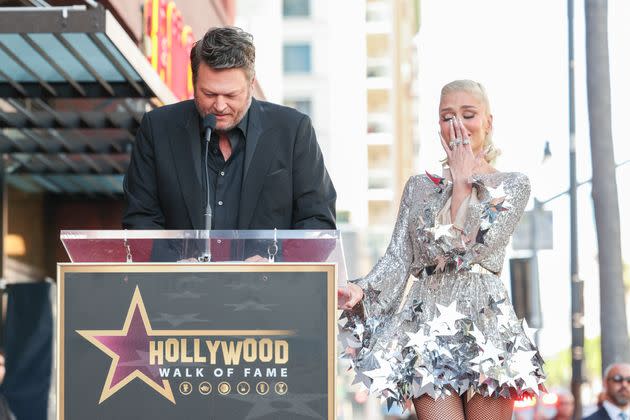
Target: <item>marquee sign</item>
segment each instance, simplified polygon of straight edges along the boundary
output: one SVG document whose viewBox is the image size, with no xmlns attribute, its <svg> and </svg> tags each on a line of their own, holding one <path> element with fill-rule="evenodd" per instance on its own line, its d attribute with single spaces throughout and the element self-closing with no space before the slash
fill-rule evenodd
<svg viewBox="0 0 630 420">
<path fill-rule="evenodd" d="M 147 57 L 160 77 L 179 99 L 188 99 L 193 96 L 192 73 L 189 57 L 194 41 L 191 27 L 184 24 L 181 14 L 174 1 L 160 0 L 145 0 L 144 9 L 144 37 L 149 41 L 145 44 Z"/>
</svg>

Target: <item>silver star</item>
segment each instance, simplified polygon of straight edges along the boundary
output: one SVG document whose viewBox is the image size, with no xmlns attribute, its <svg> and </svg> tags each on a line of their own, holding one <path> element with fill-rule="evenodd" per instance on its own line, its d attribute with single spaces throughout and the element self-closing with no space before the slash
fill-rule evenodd
<svg viewBox="0 0 630 420">
<path fill-rule="evenodd" d="M 377 357 L 379 364 L 379 368 L 369 371 L 365 371 L 364 374 L 372 379 L 372 382 L 370 386 L 370 393 L 375 393 L 380 392 L 390 387 L 389 380 L 390 375 L 393 373 L 391 364 L 383 358 L 381 353 L 380 358 L 378 355 Z"/>
<path fill-rule="evenodd" d="M 425 343 L 431 339 L 429 336 L 425 335 L 422 329 L 415 333 L 411 333 L 407 332 L 406 334 L 409 338 L 409 340 L 405 347 L 415 347 L 419 352 L 424 351 Z"/>
<path fill-rule="evenodd" d="M 478 328 L 474 328 L 474 329 L 469 330 L 468 335 L 469 335 L 475 338 L 475 341 L 477 345 L 481 345 L 486 342 L 484 341 L 486 340 L 484 335 L 483 334 Z"/>
<path fill-rule="evenodd" d="M 522 388 L 523 390 L 530 389 L 538 395 L 539 395 L 540 391 L 538 386 L 538 382 L 537 378 L 533 375 L 531 374 L 527 374 L 529 375 L 522 376 L 522 378 L 524 382 L 524 384 Z"/>
<path fill-rule="evenodd" d="M 535 343 L 535 334 L 538 330 L 539 329 L 529 327 L 526 319 L 524 318 L 523 317 L 522 323 L 522 327 L 525 334 L 530 341 L 533 346 Z"/>
<path fill-rule="evenodd" d="M 453 301 L 449 306 L 445 306 L 438 304 L 435 305 L 440 313 L 439 319 L 447 324 L 450 330 L 455 330 L 455 322 L 458 320 L 467 318 L 462 313 L 457 312 L 456 308 L 457 302 Z"/>
<path fill-rule="evenodd" d="M 496 314 L 503 314 L 503 311 L 499 308 L 499 304 L 500 305 L 506 301 L 506 298 L 497 301 L 491 296 L 490 295 L 488 305 L 480 310 L 480 313 L 487 314 L 485 315 L 490 315 L 491 314 L 485 312 L 487 311 L 491 311 L 495 313 Z"/>
<path fill-rule="evenodd" d="M 488 201 L 493 205 L 499 204 L 503 203 L 504 205 L 509 206 L 510 202 L 509 201 L 511 197 L 505 191 L 502 183 L 495 187 L 486 187 L 490 197 Z"/>
<path fill-rule="evenodd" d="M 532 362 L 532 358 L 536 355 L 537 351 L 520 351 L 511 355 L 509 362 L 508 361 L 511 372 L 513 372 L 515 377 L 520 377 L 524 378 L 532 372 L 535 371 L 536 367 Z"/>
<path fill-rule="evenodd" d="M 368 287 L 366 291 L 365 290 L 365 295 L 370 302 L 372 303 L 377 302 L 377 304 L 379 300 L 378 298 L 381 293 L 381 291 L 374 288 L 373 287 L 371 283 L 368 283 Z"/>
<path fill-rule="evenodd" d="M 436 241 L 442 237 L 453 238 L 454 236 L 451 230 L 454 224 L 436 224 L 434 227 L 426 229 L 429 233 L 431 233 Z"/>
</svg>

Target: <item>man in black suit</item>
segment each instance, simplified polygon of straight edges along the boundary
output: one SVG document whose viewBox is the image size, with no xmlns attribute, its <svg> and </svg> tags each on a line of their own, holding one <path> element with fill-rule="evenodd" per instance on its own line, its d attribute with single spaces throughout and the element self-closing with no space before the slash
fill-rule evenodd
<svg viewBox="0 0 630 420">
<path fill-rule="evenodd" d="M 604 384 L 605 398 L 601 407 L 593 414 L 585 418 L 585 420 L 630 420 L 630 364 L 626 363 L 617 363 L 609 366 L 604 373 Z"/>
<path fill-rule="evenodd" d="M 194 46 L 190 54 L 194 86 L 194 99 L 162 107 L 145 114 L 138 131 L 124 185 L 127 207 L 123 217 L 123 227 L 127 229 L 204 229 L 204 212 L 208 187 L 213 217 L 212 229 L 335 229 L 335 210 L 336 192 L 325 166 L 309 117 L 293 109 L 253 99 L 255 49 L 251 35 L 235 27 L 211 28 Z M 211 137 L 206 168 L 202 121 L 207 114 L 216 115 L 216 128 Z M 206 184 L 206 170 L 209 180 Z"/>
</svg>

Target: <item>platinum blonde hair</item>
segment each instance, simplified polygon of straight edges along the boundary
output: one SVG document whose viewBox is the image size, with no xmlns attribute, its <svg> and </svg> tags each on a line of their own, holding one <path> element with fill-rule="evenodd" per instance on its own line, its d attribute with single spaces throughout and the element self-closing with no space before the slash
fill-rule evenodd
<svg viewBox="0 0 630 420">
<path fill-rule="evenodd" d="M 456 80 L 449 83 L 444 86 L 441 91 L 441 99 L 446 95 L 453 92 L 465 92 L 474 96 L 480 100 L 484 106 L 487 115 L 491 115 L 491 111 L 488 97 L 485 88 L 478 82 L 471 80 L 463 79 L 465 80 Z M 500 149 L 496 148 L 492 139 L 492 130 L 489 130 L 484 140 L 483 148 L 485 152 L 485 160 L 492 165 L 501 153 Z"/>
</svg>

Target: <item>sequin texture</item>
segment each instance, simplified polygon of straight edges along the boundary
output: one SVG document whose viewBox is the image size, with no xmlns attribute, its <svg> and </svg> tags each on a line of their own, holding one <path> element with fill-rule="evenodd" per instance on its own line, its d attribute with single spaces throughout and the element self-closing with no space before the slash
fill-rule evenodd
<svg viewBox="0 0 630 420">
<path fill-rule="evenodd" d="M 390 243 L 385 254 L 366 277 L 353 281 L 365 291 L 361 310 L 345 311 L 339 323 L 340 341 L 346 351 L 343 357 L 351 359 L 356 383 L 361 383 L 372 392 L 385 397 L 389 405 L 396 403 L 408 405 L 411 399 L 426 394 L 436 398 L 456 393 L 511 398 L 538 393 L 544 389 L 543 361 L 534 344 L 533 331 L 524 320 L 518 320 L 499 276 L 505 255 L 505 249 L 529 199 L 530 187 L 528 178 L 523 173 L 495 173 L 474 176 L 472 181 L 478 200 L 470 203 L 467 209 L 463 231 L 436 221 L 436 216 L 445 205 L 452 192 L 451 183 L 434 175 L 420 175 L 410 178 L 405 187 L 398 215 Z"/>
</svg>

